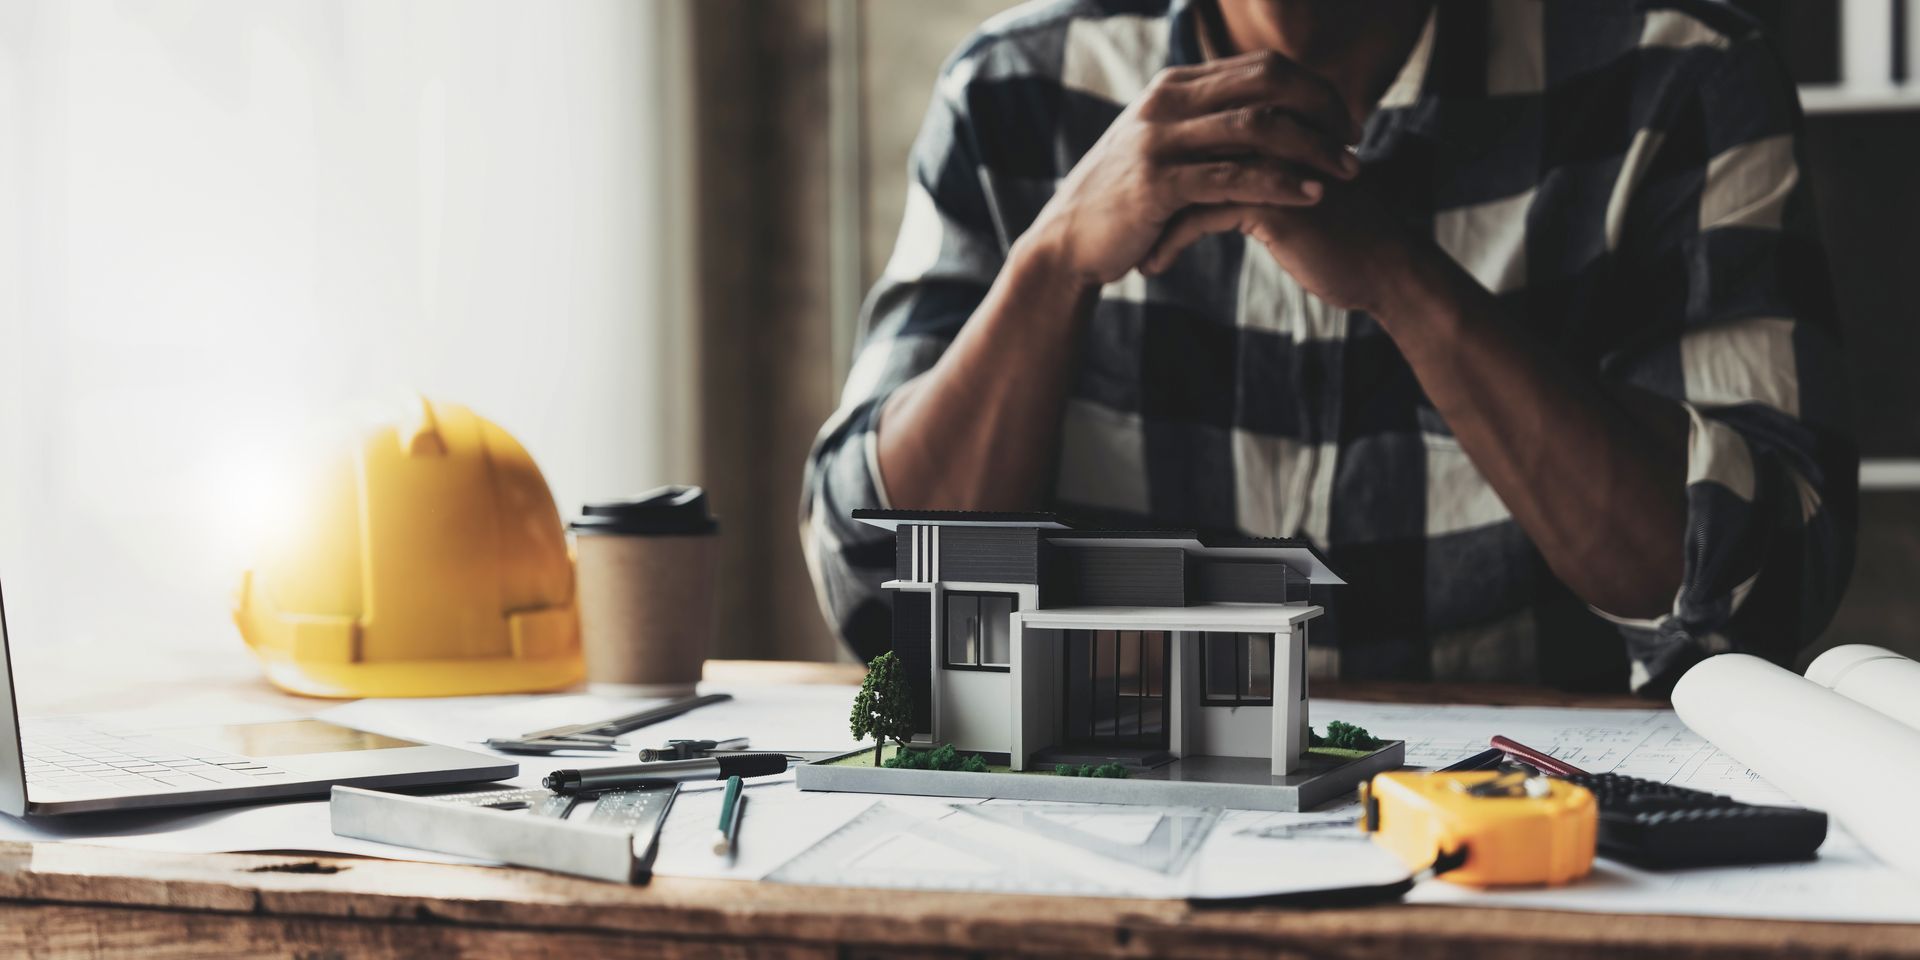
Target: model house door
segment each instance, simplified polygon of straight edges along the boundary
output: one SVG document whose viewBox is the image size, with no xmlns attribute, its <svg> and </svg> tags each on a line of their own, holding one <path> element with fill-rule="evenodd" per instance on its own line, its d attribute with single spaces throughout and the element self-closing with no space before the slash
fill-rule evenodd
<svg viewBox="0 0 1920 960">
<path fill-rule="evenodd" d="M 1068 630 L 1064 639 L 1064 729 L 1067 742 L 1107 748 L 1135 748 L 1143 750 L 1166 750 L 1169 740 L 1167 696 L 1170 637 L 1166 631 Z"/>
</svg>

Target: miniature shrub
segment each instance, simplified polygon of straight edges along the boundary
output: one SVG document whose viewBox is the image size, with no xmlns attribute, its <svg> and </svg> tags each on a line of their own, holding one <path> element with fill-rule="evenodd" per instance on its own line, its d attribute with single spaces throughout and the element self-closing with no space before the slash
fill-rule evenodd
<svg viewBox="0 0 1920 960">
<path fill-rule="evenodd" d="M 932 756 L 935 751 L 909 748 L 903 748 L 885 761 L 884 766 L 897 769 L 912 769 L 923 770 L 936 769 L 932 764 Z"/>
<path fill-rule="evenodd" d="M 1130 777 L 1130 770 L 1122 763 L 1106 763 L 1098 766 L 1087 764 L 1076 766 L 1069 764 L 1058 764 L 1054 769 L 1055 776 L 1071 777 L 1124 779 Z"/>
<path fill-rule="evenodd" d="M 1383 742 L 1372 736 L 1366 729 L 1341 721 L 1330 721 L 1328 725 L 1328 734 L 1323 737 L 1309 727 L 1309 747 L 1329 747 L 1342 750 L 1369 751 L 1379 748 Z"/>
<path fill-rule="evenodd" d="M 944 771 L 975 772 L 989 772 L 988 764 L 977 754 L 959 755 L 950 742 L 928 750 L 904 748 L 885 761 L 883 765 L 890 768 Z"/>
</svg>

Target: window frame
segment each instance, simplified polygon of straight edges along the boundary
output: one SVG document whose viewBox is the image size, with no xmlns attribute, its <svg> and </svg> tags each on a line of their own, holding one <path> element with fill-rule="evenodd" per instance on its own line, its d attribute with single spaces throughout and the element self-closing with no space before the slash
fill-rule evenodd
<svg viewBox="0 0 1920 960">
<path fill-rule="evenodd" d="M 1009 636 L 1008 664 L 991 664 L 980 662 L 984 656 L 985 642 L 984 618 L 975 618 L 981 625 L 973 646 L 975 663 L 957 662 L 952 658 L 952 640 L 950 634 L 952 601 L 957 598 L 975 600 L 976 608 L 981 598 L 1004 599 L 1009 603 L 1009 617 L 1020 610 L 1018 593 L 1006 592 L 965 590 L 967 591 L 944 591 L 940 607 L 942 627 L 940 637 L 942 669 L 981 672 L 1011 673 L 1011 645 Z"/>
<path fill-rule="evenodd" d="M 1211 663 L 1214 646 L 1213 639 L 1222 634 L 1214 631 L 1201 634 L 1200 703 L 1201 707 L 1270 707 L 1275 705 L 1274 690 L 1278 675 L 1276 669 L 1279 646 L 1277 633 L 1231 632 L 1234 665 L 1234 692 L 1231 696 L 1212 693 L 1207 682 L 1212 675 Z M 1257 638 L 1266 640 L 1268 649 L 1269 681 L 1269 695 L 1263 698 L 1250 696 L 1245 692 L 1249 678 L 1252 656 L 1250 647 Z"/>
</svg>

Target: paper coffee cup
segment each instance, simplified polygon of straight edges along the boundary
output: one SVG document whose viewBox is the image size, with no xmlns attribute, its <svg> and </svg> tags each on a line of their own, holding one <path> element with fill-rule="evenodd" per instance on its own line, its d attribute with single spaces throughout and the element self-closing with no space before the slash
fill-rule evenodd
<svg viewBox="0 0 1920 960">
<path fill-rule="evenodd" d="M 706 496 L 699 487 L 669 486 L 629 499 L 588 504 L 570 526 L 576 535 L 577 591 L 588 691 L 599 695 L 657 697 L 692 694 L 713 644 L 719 524 L 709 513 Z"/>
</svg>

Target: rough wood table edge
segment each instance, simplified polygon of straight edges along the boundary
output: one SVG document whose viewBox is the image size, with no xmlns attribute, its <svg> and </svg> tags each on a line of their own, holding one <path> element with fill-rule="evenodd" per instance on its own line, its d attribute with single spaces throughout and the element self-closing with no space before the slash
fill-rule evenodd
<svg viewBox="0 0 1920 960">
<path fill-rule="evenodd" d="M 200 855 L 123 850 L 75 844 L 0 843 L 0 913 L 28 906 L 155 910 L 230 918 L 345 919 L 392 924 L 456 925 L 478 931 L 554 931 L 687 945 L 738 942 L 926 953 L 959 945 L 976 954 L 1035 955 L 1230 957 L 1278 952 L 1333 957 L 1474 956 L 1751 956 L 1920 957 L 1920 926 L 1598 914 L 1437 906 L 1394 906 L 1329 910 L 1195 910 L 1180 902 L 909 892 L 756 884 L 738 881 L 658 878 L 648 887 L 623 887 L 529 871 L 363 859 L 255 854 Z"/>
</svg>

